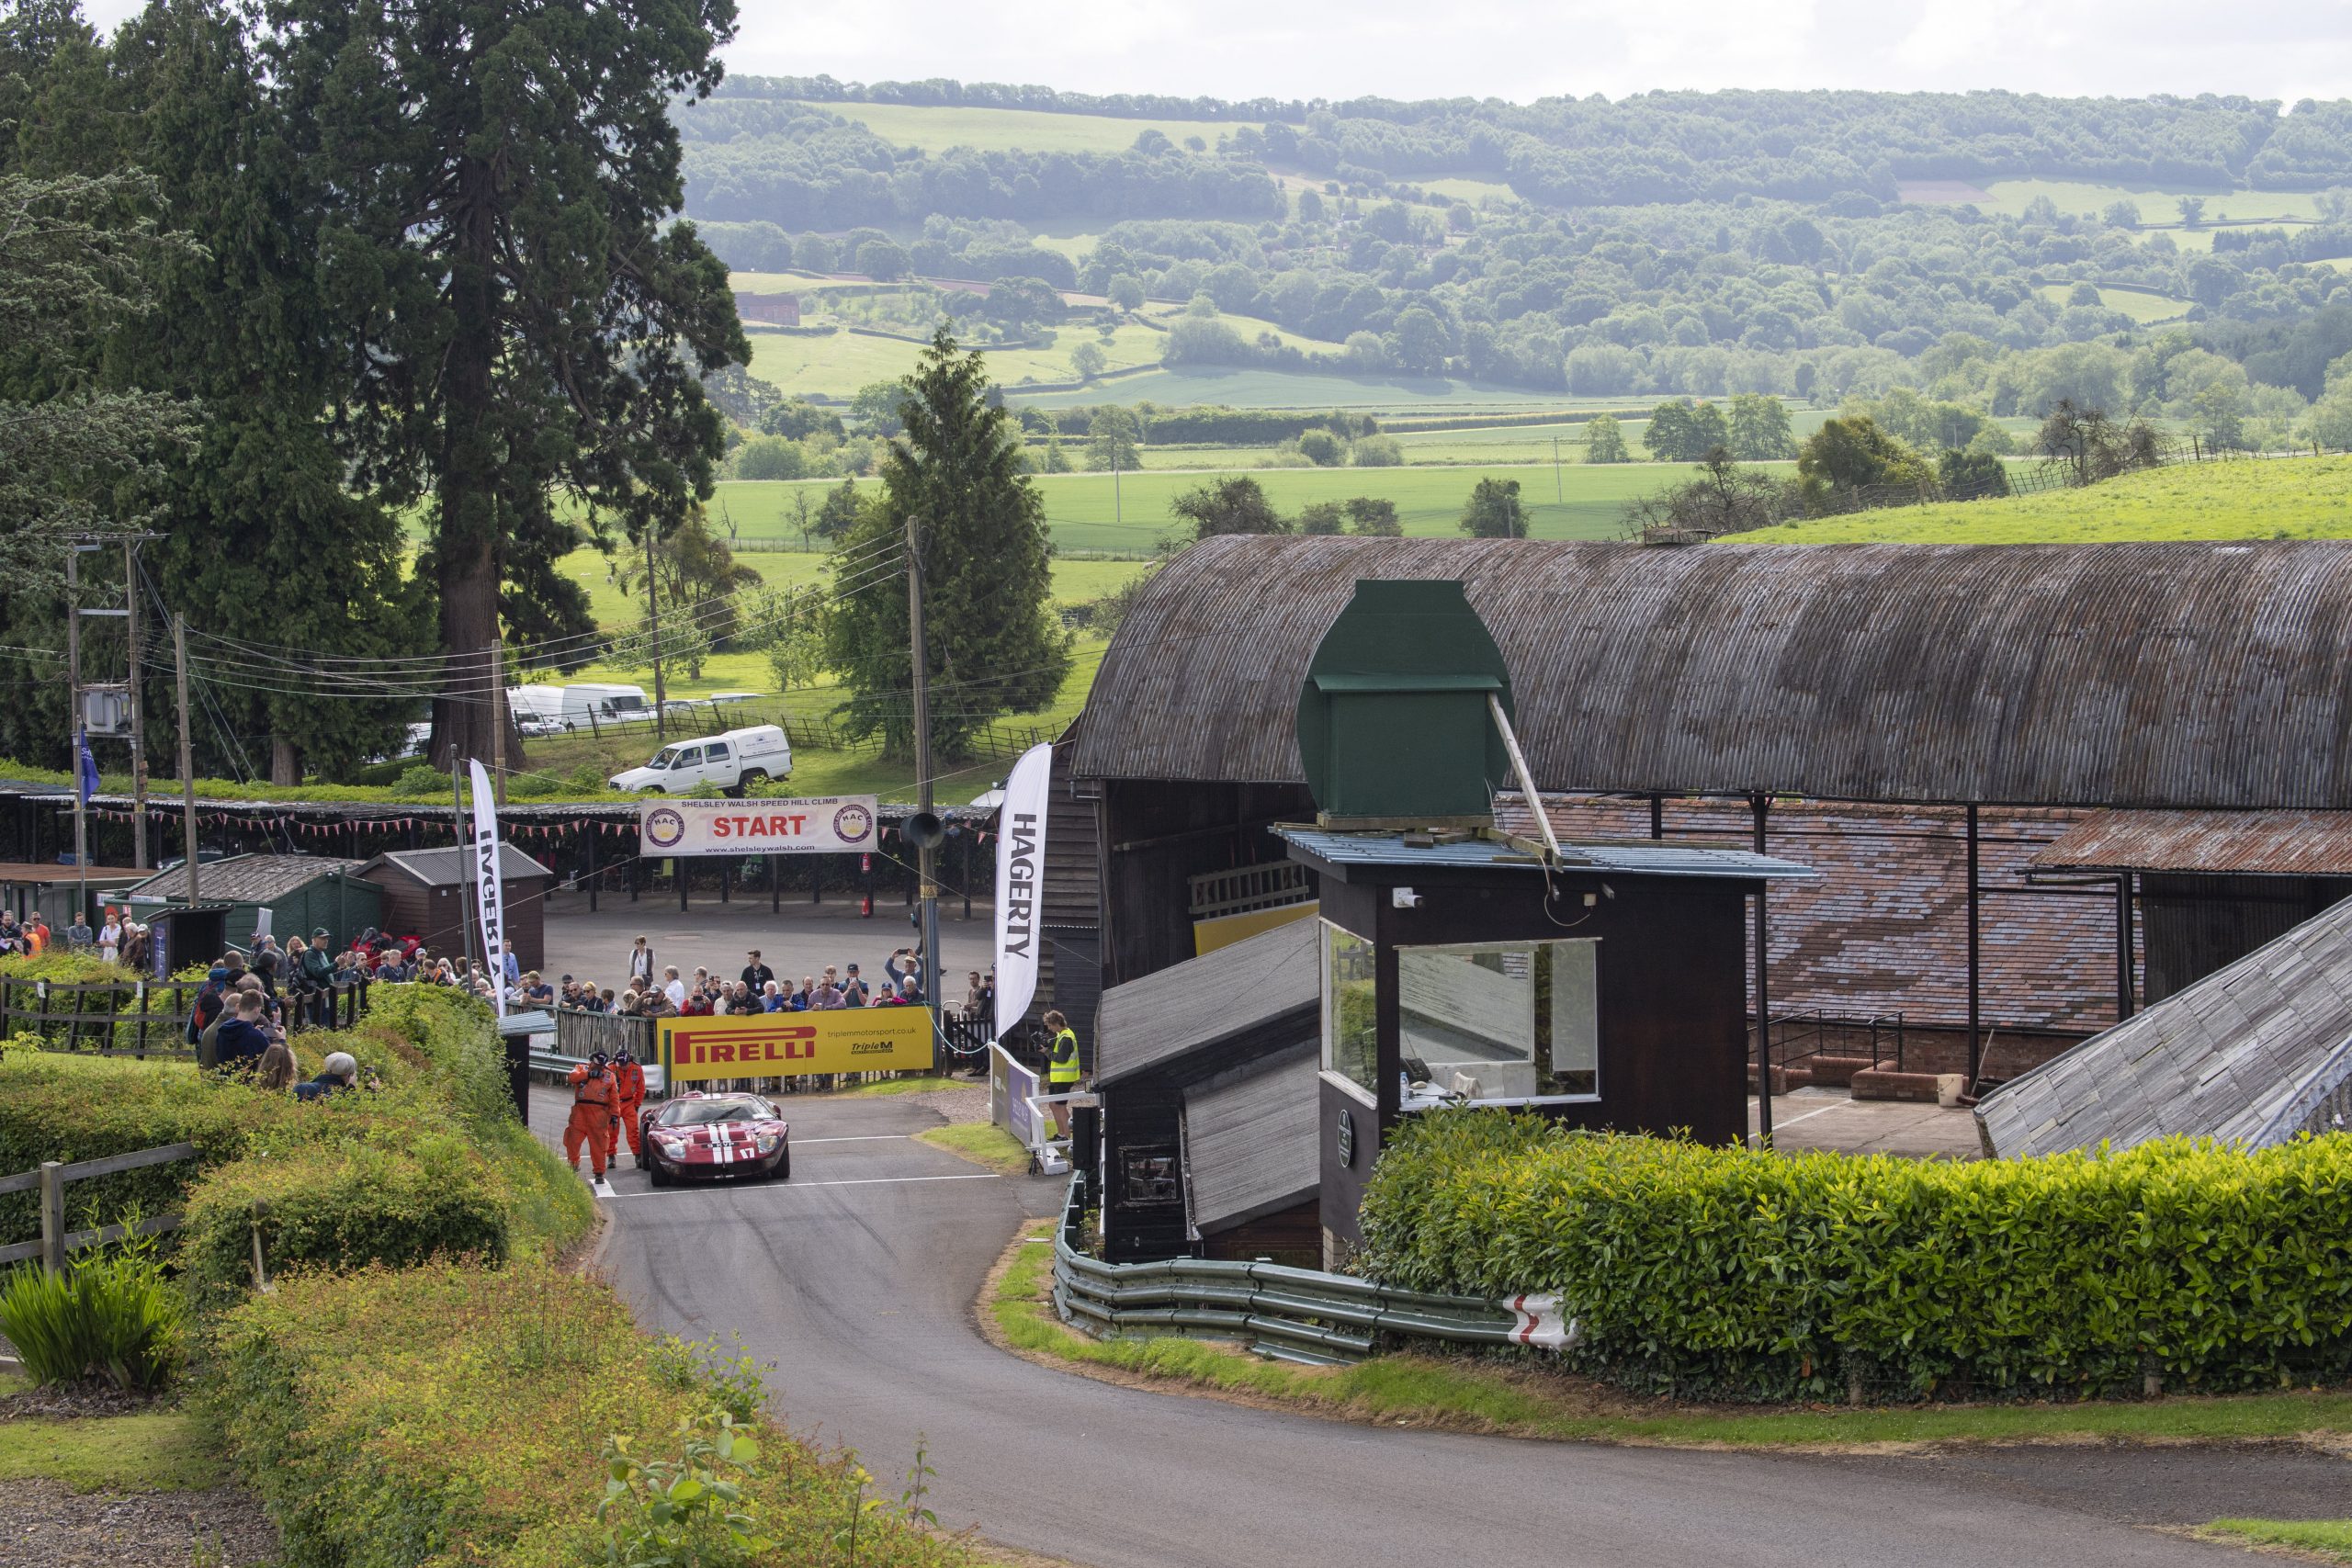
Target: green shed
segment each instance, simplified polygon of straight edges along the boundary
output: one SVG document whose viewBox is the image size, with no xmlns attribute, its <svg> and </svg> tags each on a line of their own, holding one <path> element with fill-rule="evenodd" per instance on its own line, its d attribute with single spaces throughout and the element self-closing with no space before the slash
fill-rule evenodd
<svg viewBox="0 0 2352 1568">
<path fill-rule="evenodd" d="M 229 943 L 249 949 L 266 912 L 268 931 L 283 947 L 293 935 L 308 940 L 318 928 L 327 929 L 333 947 L 342 948 L 365 929 L 381 926 L 383 889 L 353 874 L 366 863 L 358 860 L 297 854 L 251 853 L 199 865 L 199 897 L 206 906 L 227 905 L 226 933 Z M 146 920 L 153 911 L 186 904 L 186 872 L 181 868 L 156 874 L 129 890 L 128 899 L 135 919 Z"/>
</svg>

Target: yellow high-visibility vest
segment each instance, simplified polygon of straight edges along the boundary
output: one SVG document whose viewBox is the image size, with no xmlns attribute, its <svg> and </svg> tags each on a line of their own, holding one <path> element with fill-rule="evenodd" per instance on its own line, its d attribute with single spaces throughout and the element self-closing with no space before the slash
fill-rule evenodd
<svg viewBox="0 0 2352 1568">
<path fill-rule="evenodd" d="M 1078 1041 L 1073 1030 L 1064 1029 L 1054 1038 L 1049 1061 L 1049 1082 L 1054 1085 L 1075 1084 L 1081 1077 Z"/>
</svg>

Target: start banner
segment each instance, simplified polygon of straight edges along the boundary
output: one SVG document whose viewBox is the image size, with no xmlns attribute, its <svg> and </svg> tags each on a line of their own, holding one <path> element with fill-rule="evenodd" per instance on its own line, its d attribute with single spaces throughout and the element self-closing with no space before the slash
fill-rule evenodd
<svg viewBox="0 0 2352 1568">
<path fill-rule="evenodd" d="M 877 818 L 876 798 L 871 795 L 811 799 L 735 800 L 715 799 L 667 799 L 639 804 L 640 854 L 650 857 L 697 855 L 865 852 L 876 848 Z"/>
<path fill-rule="evenodd" d="M 737 1016 L 665 1018 L 658 1021 L 661 1059 L 671 1086 L 721 1079 L 929 1068 L 934 1064 L 934 1027 L 929 1008 L 897 1006 Z"/>
</svg>

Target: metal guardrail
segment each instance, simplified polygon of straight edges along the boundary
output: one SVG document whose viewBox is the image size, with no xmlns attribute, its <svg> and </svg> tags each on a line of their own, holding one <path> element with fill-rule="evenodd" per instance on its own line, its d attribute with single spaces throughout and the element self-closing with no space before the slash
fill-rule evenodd
<svg viewBox="0 0 2352 1568">
<path fill-rule="evenodd" d="M 1056 1237 L 1052 1300 L 1063 1321 L 1097 1337 L 1168 1334 L 1250 1338 L 1256 1353 L 1317 1365 L 1363 1360 L 1386 1338 L 1481 1347 L 1521 1346 L 1555 1350 L 1572 1348 L 1581 1340 L 1581 1326 L 1565 1317 L 1558 1296 L 1528 1294 L 1499 1301 L 1394 1290 L 1357 1278 L 1264 1263 L 1185 1258 L 1137 1264 L 1107 1264 L 1082 1250 L 1086 1177 L 1075 1172 Z"/>
</svg>

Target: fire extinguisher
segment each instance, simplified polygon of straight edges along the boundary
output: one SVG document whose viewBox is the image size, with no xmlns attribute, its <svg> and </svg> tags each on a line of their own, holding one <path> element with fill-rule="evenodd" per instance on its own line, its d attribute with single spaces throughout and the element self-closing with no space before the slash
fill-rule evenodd
<svg viewBox="0 0 2352 1568">
<path fill-rule="evenodd" d="M 865 880 L 864 891 L 861 902 L 861 918 L 871 919 L 873 911 L 872 856 L 869 852 L 861 854 L 861 874 Z"/>
</svg>

